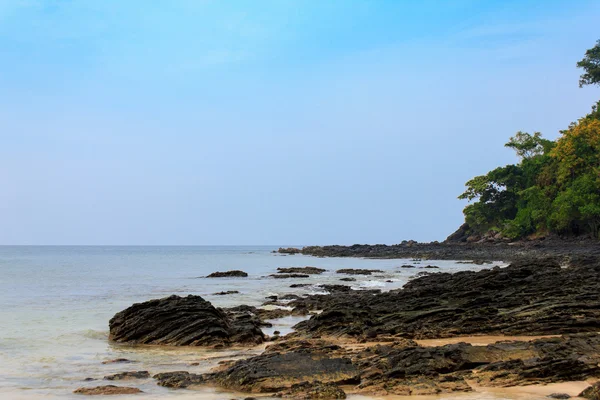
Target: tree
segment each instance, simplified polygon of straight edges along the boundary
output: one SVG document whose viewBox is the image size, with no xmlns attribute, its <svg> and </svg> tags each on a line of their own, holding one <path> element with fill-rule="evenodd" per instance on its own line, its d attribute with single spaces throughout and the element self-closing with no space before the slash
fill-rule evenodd
<svg viewBox="0 0 600 400">
<path fill-rule="evenodd" d="M 558 174 L 557 179 L 559 184 L 567 184 L 583 174 L 600 172 L 600 120 L 594 119 L 582 118 L 568 129 L 562 132 L 562 136 L 557 141 L 555 147 L 550 154 L 558 160 Z"/>
<path fill-rule="evenodd" d="M 577 63 L 577 68 L 582 68 L 585 72 L 580 76 L 579 85 L 581 88 L 585 85 L 600 84 L 600 40 L 598 40 L 595 46 L 587 50 L 583 59 Z"/>
<path fill-rule="evenodd" d="M 521 159 L 529 159 L 535 156 L 545 154 L 552 147 L 553 143 L 552 141 L 542 138 L 540 132 L 536 132 L 532 135 L 526 132 L 518 131 L 505 145 L 505 147 L 513 148 Z"/>
</svg>

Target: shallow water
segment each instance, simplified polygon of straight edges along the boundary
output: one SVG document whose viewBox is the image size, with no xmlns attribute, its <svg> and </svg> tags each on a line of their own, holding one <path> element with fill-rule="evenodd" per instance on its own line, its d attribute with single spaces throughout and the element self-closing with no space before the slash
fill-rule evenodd
<svg viewBox="0 0 600 400">
<path fill-rule="evenodd" d="M 115 345 L 108 342 L 108 320 L 117 312 L 134 303 L 175 294 L 195 294 L 203 296 L 217 306 L 230 306 L 242 304 L 259 305 L 270 295 L 320 292 L 319 288 L 290 289 L 291 283 L 333 283 L 350 284 L 356 288 L 378 288 L 388 290 L 401 287 L 421 269 L 399 269 L 402 264 L 437 265 L 443 271 L 476 270 L 492 267 L 443 261 L 377 260 L 305 257 L 300 255 L 286 256 L 270 253 L 275 247 L 191 247 L 161 247 L 62 246 L 54 247 L 26 246 L 0 246 L 0 395 L 1 399 L 66 398 L 82 398 L 71 393 L 78 387 L 107 384 L 101 378 L 109 374 L 131 370 L 148 370 L 151 374 L 164 371 L 185 370 L 192 372 L 206 372 L 221 360 L 260 353 L 262 347 L 249 350 L 210 350 L 195 348 L 171 348 Z M 197 391 L 163 389 L 150 380 L 114 382 L 113 384 L 138 387 L 147 393 L 142 398 L 205 399 L 228 399 L 235 395 L 208 388 Z M 274 279 L 265 277 L 275 272 L 278 267 L 307 265 L 328 269 L 326 273 L 305 279 Z M 375 276 L 355 276 L 357 282 L 340 282 L 335 270 L 341 268 L 374 268 L 386 271 Z M 212 272 L 239 268 L 249 273 L 249 278 L 199 278 Z M 510 399 L 523 398 L 519 393 L 478 393 L 460 397 L 472 399 Z M 274 322 L 274 327 L 265 331 L 289 332 L 299 318 L 285 318 Z M 135 360 L 135 364 L 101 364 L 105 360 L 124 358 Z M 211 294 L 225 290 L 239 290 L 240 294 L 217 296 Z M 87 377 L 100 380 L 91 382 L 82 382 Z M 118 396 L 123 399 L 142 396 Z M 448 399 L 456 396 L 442 396 Z"/>
</svg>

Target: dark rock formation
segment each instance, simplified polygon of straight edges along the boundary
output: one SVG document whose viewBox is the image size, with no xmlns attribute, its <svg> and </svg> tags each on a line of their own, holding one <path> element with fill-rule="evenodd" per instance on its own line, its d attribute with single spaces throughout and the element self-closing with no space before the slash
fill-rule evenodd
<svg viewBox="0 0 600 400">
<path fill-rule="evenodd" d="M 346 399 L 346 393 L 338 386 L 332 383 L 324 383 L 317 381 L 305 382 L 294 384 L 288 389 L 273 395 L 277 397 L 300 399 L 316 399 L 327 400 Z"/>
<path fill-rule="evenodd" d="M 129 359 L 122 358 L 118 358 L 116 359 L 103 361 L 102 364 L 108 364 L 125 363 L 135 363 L 136 361 L 129 360 Z"/>
<path fill-rule="evenodd" d="M 80 388 L 74 391 L 75 394 L 90 395 L 114 395 L 133 394 L 142 393 L 141 389 L 130 387 L 123 387 L 111 385 L 104 385 L 106 386 L 101 386 L 89 388 Z"/>
<path fill-rule="evenodd" d="M 288 254 L 292 255 L 301 253 L 301 250 L 297 248 L 279 248 L 277 252 L 280 253 L 284 254 Z"/>
<path fill-rule="evenodd" d="M 224 291 L 213 293 L 213 295 L 224 295 L 235 294 L 239 294 L 240 292 L 235 290 L 231 290 L 229 291 Z"/>
<path fill-rule="evenodd" d="M 248 275 L 246 272 L 239 270 L 232 270 L 230 271 L 218 272 L 214 272 L 208 275 L 207 278 L 213 278 L 232 277 L 248 277 Z"/>
<path fill-rule="evenodd" d="M 340 281 L 351 282 L 356 281 L 356 278 L 348 277 L 343 277 L 345 278 L 340 278 Z"/>
<path fill-rule="evenodd" d="M 281 274 L 273 274 L 268 276 L 278 279 L 282 279 L 299 278 L 309 278 L 309 275 L 305 274 L 296 274 L 298 273 L 290 274 L 283 274 L 279 273 Z"/>
<path fill-rule="evenodd" d="M 384 271 L 376 269 L 341 269 L 336 271 L 336 272 L 340 274 L 359 275 L 370 275 L 373 273 L 380 273 L 384 272 Z"/>
<path fill-rule="evenodd" d="M 239 361 L 225 370 L 211 375 L 210 380 L 225 388 L 254 393 L 272 393 L 281 391 L 289 388 L 293 385 L 308 381 L 319 381 L 324 384 L 331 383 L 343 383 L 356 382 L 358 370 L 348 358 L 338 357 L 330 357 L 327 353 L 316 350 L 307 349 L 303 351 L 283 353 L 269 352 L 244 360 Z"/>
<path fill-rule="evenodd" d="M 141 379 L 146 379 L 150 377 L 150 375 L 148 371 L 129 371 L 106 376 L 105 375 L 104 380 L 120 380 Z"/>
<path fill-rule="evenodd" d="M 203 346 L 225 346 L 235 344 L 258 344 L 264 342 L 264 336 L 257 323 L 258 320 L 249 314 L 228 315 L 224 312 L 212 306 L 211 303 L 198 296 L 180 297 L 174 295 L 166 298 L 153 300 L 142 303 L 137 303 L 115 315 L 109 322 L 110 332 L 109 338 L 114 341 L 141 344 L 149 344 Z"/>
<path fill-rule="evenodd" d="M 596 382 L 596 383 L 586 389 L 580 393 L 578 397 L 580 397 L 591 400 L 600 400 L 600 382 Z"/>
<path fill-rule="evenodd" d="M 292 273 L 309 274 L 309 275 L 314 274 L 321 274 L 327 270 L 311 266 L 307 266 L 305 267 L 283 267 L 277 268 L 279 274 L 280 273 L 284 273 L 288 274 Z"/>
<path fill-rule="evenodd" d="M 157 385 L 170 388 L 186 388 L 193 385 L 198 385 L 204 383 L 205 381 L 202 375 L 194 374 L 190 373 L 186 371 L 177 371 L 173 372 L 158 373 L 152 377 L 157 380 Z"/>
<path fill-rule="evenodd" d="M 600 265 L 593 263 L 584 263 L 564 269 L 554 261 L 542 261 L 517 263 L 505 268 L 497 268 L 477 272 L 437 273 L 410 280 L 403 289 L 371 296 L 358 296 L 350 298 L 339 295 L 324 299 L 311 297 L 304 300 L 306 305 L 311 301 L 319 301 L 324 311 L 297 325 L 296 329 L 302 334 L 315 335 L 338 335 L 361 336 L 368 330 L 374 330 L 379 335 L 392 335 L 415 338 L 435 338 L 477 334 L 536 335 L 600 331 L 600 292 L 597 287 L 600 280 Z"/>
</svg>

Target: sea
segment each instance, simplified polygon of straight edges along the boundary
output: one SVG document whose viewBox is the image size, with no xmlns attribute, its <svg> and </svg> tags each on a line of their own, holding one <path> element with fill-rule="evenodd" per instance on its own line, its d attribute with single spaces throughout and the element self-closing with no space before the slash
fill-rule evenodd
<svg viewBox="0 0 600 400">
<path fill-rule="evenodd" d="M 284 255 L 272 252 L 280 246 L 0 246 L 0 399 L 82 399 L 82 395 L 72 393 L 77 388 L 111 384 L 140 387 L 144 394 L 115 396 L 119 399 L 220 399 L 244 398 L 248 396 L 211 388 L 174 390 L 157 386 L 153 379 L 135 381 L 109 382 L 101 380 L 105 376 L 119 372 L 145 370 L 153 373 L 181 370 L 197 373 L 207 372 L 221 361 L 259 354 L 263 348 L 215 350 L 191 347 L 131 346 L 112 343 L 108 340 L 108 322 L 113 315 L 135 303 L 173 295 L 200 295 L 219 308 L 243 304 L 261 306 L 267 296 L 324 292 L 317 285 L 326 283 L 351 284 L 354 289 L 380 289 L 384 291 L 400 288 L 422 270 L 399 268 L 405 264 L 439 266 L 439 271 L 451 272 L 489 268 L 503 263 L 480 265 L 459 263 L 454 261 L 344 258 L 321 258 L 299 255 Z M 268 276 L 277 272 L 277 267 L 312 266 L 327 269 L 325 273 L 302 279 L 274 279 Z M 438 399 L 532 399 L 545 397 L 519 393 L 486 393 L 434 397 Z M 355 276 L 356 282 L 340 282 L 336 269 L 359 268 L 382 269 L 384 273 L 371 276 Z M 264 331 L 269 334 L 276 330 L 286 334 L 304 317 L 288 317 L 273 321 L 273 327 Z M 246 278 L 204 278 L 213 271 L 244 270 L 250 275 Z M 102 364 L 119 357 L 135 361 L 130 364 Z M 291 283 L 310 283 L 306 288 L 290 288 Z M 238 290 L 239 294 L 219 295 L 215 292 Z M 368 397 L 354 395 L 350 399 L 368 399 Z"/>
</svg>

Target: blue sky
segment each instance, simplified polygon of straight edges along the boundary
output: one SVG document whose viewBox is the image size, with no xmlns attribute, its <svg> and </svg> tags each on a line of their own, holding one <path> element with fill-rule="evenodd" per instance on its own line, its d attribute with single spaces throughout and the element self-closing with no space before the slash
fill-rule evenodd
<svg viewBox="0 0 600 400">
<path fill-rule="evenodd" d="M 540 131 L 550 139 L 587 111 L 600 96 L 599 88 L 579 89 L 576 63 L 599 37 L 600 3 L 593 1 L 372 1 L 346 0 L 148 1 L 0 0 L 0 244 L 269 244 L 396 243 L 404 239 L 442 240 L 461 223 L 464 202 L 457 200 L 466 180 L 516 159 L 503 145 L 517 130 Z"/>
</svg>

